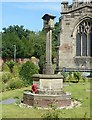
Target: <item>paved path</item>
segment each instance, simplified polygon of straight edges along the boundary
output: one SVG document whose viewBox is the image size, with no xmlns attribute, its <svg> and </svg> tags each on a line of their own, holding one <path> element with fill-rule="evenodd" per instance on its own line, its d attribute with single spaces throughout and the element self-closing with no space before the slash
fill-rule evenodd
<svg viewBox="0 0 92 120">
<path fill-rule="evenodd" d="M 0 104 L 11 104 L 16 102 L 16 99 L 12 98 L 11 98 L 4 100 L 0 102 Z"/>
</svg>

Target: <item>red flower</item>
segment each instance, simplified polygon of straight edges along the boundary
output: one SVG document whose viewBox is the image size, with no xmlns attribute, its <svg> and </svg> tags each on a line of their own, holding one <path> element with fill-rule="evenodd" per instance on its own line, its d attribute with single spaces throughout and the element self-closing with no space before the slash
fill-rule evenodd
<svg viewBox="0 0 92 120">
<path fill-rule="evenodd" d="M 37 86 L 38 85 L 34 84 L 32 86 L 32 92 L 36 93 L 37 91 Z"/>
</svg>

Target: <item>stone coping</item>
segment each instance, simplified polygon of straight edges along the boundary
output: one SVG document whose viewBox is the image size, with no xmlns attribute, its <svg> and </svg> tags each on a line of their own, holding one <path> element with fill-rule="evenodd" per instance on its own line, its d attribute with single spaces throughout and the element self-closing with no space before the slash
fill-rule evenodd
<svg viewBox="0 0 92 120">
<path fill-rule="evenodd" d="M 31 77 L 36 78 L 49 79 L 60 79 L 64 77 L 62 75 L 54 74 L 50 75 L 44 74 L 35 74 Z"/>
<path fill-rule="evenodd" d="M 34 96 L 42 96 L 47 97 L 45 96 L 52 97 L 61 97 L 62 96 L 63 97 L 67 95 L 68 96 L 72 95 L 70 94 L 72 93 L 67 92 L 60 95 L 54 95 L 50 94 L 52 95 L 46 94 L 36 94 L 29 91 L 24 91 L 24 94 L 28 94 Z"/>
</svg>

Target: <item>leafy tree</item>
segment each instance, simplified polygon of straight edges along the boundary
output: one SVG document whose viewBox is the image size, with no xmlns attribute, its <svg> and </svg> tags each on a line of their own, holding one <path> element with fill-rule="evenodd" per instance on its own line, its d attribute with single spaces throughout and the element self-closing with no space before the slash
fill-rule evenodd
<svg viewBox="0 0 92 120">
<path fill-rule="evenodd" d="M 58 28 L 59 24 L 57 21 L 55 24 L 55 27 L 52 33 L 52 58 L 55 58 L 56 56 L 56 48 L 58 45 L 58 30 L 59 32 Z"/>
<path fill-rule="evenodd" d="M 28 29 L 24 29 L 24 26 L 20 25 L 22 26 L 14 25 L 12 26 L 7 27 L 9 28 L 3 28 L 4 33 L 15 33 L 19 38 L 20 40 L 24 35 L 25 39 L 26 37 L 27 39 L 30 32 Z"/>
<path fill-rule="evenodd" d="M 13 58 L 14 52 L 14 45 L 16 45 L 16 57 L 19 58 L 23 58 L 32 56 L 30 54 L 31 50 L 32 52 L 32 46 L 30 42 L 29 44 L 29 37 L 30 31 L 26 29 L 23 28 L 23 26 L 13 25 L 15 26 L 10 26 L 7 28 L 3 28 L 4 33 L 3 31 L 2 36 L 2 57 L 5 58 Z"/>
<path fill-rule="evenodd" d="M 39 70 L 42 71 L 45 61 L 45 43 L 46 35 L 44 29 L 43 30 L 38 32 L 39 33 L 36 33 L 27 29 L 24 29 L 24 26 L 12 25 L 14 26 L 10 26 L 7 28 L 3 28 L 2 37 L 2 58 L 6 59 L 11 58 L 13 59 L 14 57 L 14 45 L 16 45 L 16 58 L 32 58 L 30 57 L 34 56 L 40 60 L 40 63 L 39 64 L 41 69 Z M 55 24 L 55 29 L 53 30 L 52 45 L 52 58 L 55 58 L 56 56 L 56 49 L 57 43 L 58 27 L 58 23 Z"/>
</svg>

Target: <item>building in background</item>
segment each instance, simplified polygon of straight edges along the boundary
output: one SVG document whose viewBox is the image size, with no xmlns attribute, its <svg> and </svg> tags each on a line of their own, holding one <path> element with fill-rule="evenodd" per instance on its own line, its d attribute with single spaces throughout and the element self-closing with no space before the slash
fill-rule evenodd
<svg viewBox="0 0 92 120">
<path fill-rule="evenodd" d="M 60 16 L 59 23 L 59 34 L 58 39 L 57 56 L 57 66 L 56 71 L 62 71 L 60 70 L 69 71 L 88 71 L 92 71 L 92 1 L 90 0 L 86 2 L 80 1 L 78 3 L 78 0 L 73 0 L 72 4 L 70 5 L 69 6 L 68 2 L 63 2 L 61 3 L 62 7 L 61 18 Z"/>
</svg>

